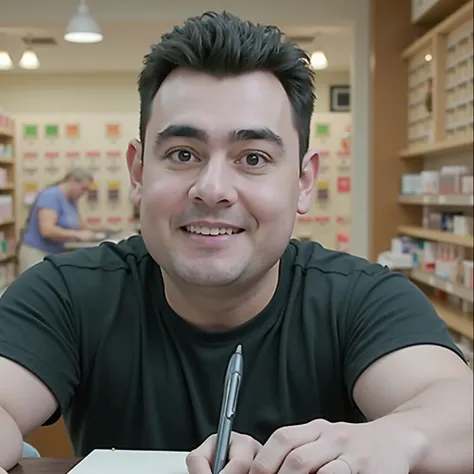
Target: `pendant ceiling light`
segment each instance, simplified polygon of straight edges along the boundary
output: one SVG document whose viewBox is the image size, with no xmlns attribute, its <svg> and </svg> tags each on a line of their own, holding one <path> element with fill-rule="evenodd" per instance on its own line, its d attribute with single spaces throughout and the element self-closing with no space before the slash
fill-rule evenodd
<svg viewBox="0 0 474 474">
<path fill-rule="evenodd" d="M 37 56 L 35 52 L 30 49 L 27 49 L 23 54 L 20 60 L 19 65 L 24 69 L 31 70 L 38 69 L 39 67 L 39 61 Z"/>
<path fill-rule="evenodd" d="M 102 42 L 103 38 L 100 28 L 96 21 L 89 15 L 89 10 L 85 0 L 81 0 L 76 14 L 72 17 L 67 26 L 65 36 L 64 34 L 64 39 L 69 42 L 86 44 Z"/>
<path fill-rule="evenodd" d="M 326 69 L 328 66 L 328 61 L 326 56 L 324 52 L 322 51 L 316 51 L 311 55 L 310 60 L 311 67 L 315 70 L 319 70 Z"/>
<path fill-rule="evenodd" d="M 13 62 L 8 52 L 6 51 L 0 51 L 0 70 L 9 70 L 13 68 Z"/>
</svg>

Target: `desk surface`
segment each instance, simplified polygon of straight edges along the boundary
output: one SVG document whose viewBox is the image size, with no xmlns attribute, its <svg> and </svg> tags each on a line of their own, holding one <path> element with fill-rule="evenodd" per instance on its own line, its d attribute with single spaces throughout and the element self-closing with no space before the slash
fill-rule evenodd
<svg viewBox="0 0 474 474">
<path fill-rule="evenodd" d="M 42 458 L 32 458 L 30 459 L 22 459 L 18 465 L 9 472 L 9 474 L 65 474 L 71 470 L 80 460 L 79 458 L 58 459 Z"/>
</svg>

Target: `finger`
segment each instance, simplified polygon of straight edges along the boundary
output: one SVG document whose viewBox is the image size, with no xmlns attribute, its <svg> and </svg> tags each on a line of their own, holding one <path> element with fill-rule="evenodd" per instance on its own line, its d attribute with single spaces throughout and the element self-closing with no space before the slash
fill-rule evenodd
<svg viewBox="0 0 474 474">
<path fill-rule="evenodd" d="M 216 438 L 216 434 L 210 436 L 197 448 L 189 453 L 186 458 L 186 463 L 188 470 L 189 474 L 211 474 L 212 470 L 211 466 L 215 448 Z"/>
<path fill-rule="evenodd" d="M 316 420 L 304 425 L 292 426 L 281 428 L 274 433 L 260 450 L 255 459 L 249 474 L 272 474 L 277 472 L 285 459 L 290 452 L 299 447 L 315 441 L 319 437 L 322 430 L 328 423 L 323 420 Z"/>
<path fill-rule="evenodd" d="M 315 471 L 320 474 L 319 469 L 335 460 L 341 454 L 342 448 L 339 444 L 335 443 L 334 440 L 328 437 L 322 437 L 318 440 L 298 448 L 289 453 L 285 459 L 280 469 L 279 474 L 308 474 Z M 357 474 L 348 472 L 347 474 Z M 339 474 L 337 470 L 336 473 Z"/>
<path fill-rule="evenodd" d="M 242 435 L 238 433 L 233 433 L 232 436 L 229 448 L 229 461 L 228 463 L 221 472 L 221 474 L 248 474 L 255 457 L 261 448 L 261 444 L 250 436 Z"/>
<path fill-rule="evenodd" d="M 357 471 L 353 470 L 351 466 L 346 461 L 339 459 L 335 459 L 337 460 L 332 461 L 321 468 L 315 474 L 357 474 L 359 473 L 358 469 Z"/>
</svg>

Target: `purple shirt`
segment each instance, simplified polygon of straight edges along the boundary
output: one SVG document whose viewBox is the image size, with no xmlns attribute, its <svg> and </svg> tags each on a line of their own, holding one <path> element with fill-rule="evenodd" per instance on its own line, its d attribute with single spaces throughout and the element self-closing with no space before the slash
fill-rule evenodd
<svg viewBox="0 0 474 474">
<path fill-rule="evenodd" d="M 64 243 L 45 238 L 40 234 L 39 227 L 39 210 L 44 208 L 56 211 L 57 215 L 57 220 L 56 225 L 64 229 L 80 229 L 80 219 L 76 204 L 75 202 L 71 201 L 66 197 L 58 186 L 52 186 L 40 192 L 33 206 L 29 224 L 22 241 L 26 244 L 39 249 L 49 254 L 59 253 L 64 251 Z"/>
</svg>

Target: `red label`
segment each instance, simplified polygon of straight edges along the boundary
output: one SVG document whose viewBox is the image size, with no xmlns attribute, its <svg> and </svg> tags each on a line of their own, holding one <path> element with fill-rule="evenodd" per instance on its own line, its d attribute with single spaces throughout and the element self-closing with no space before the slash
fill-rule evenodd
<svg viewBox="0 0 474 474">
<path fill-rule="evenodd" d="M 57 158 L 59 157 L 59 153 L 57 152 L 46 152 L 45 155 L 46 158 Z"/>
<path fill-rule="evenodd" d="M 119 216 L 112 216 L 108 218 L 108 222 L 111 223 L 120 223 L 122 220 L 123 219 Z"/>
<path fill-rule="evenodd" d="M 319 217 L 315 217 L 315 222 L 323 224 L 328 223 L 330 222 L 330 218 L 326 216 L 317 216 Z"/>
<path fill-rule="evenodd" d="M 90 151 L 88 152 L 87 152 L 86 156 L 90 158 L 95 158 L 99 156 L 100 156 L 100 152 L 96 151 Z"/>
<path fill-rule="evenodd" d="M 337 189 L 339 193 L 349 193 L 351 190 L 351 178 L 349 177 L 338 177 L 337 182 Z"/>
<path fill-rule="evenodd" d="M 77 151 L 68 151 L 66 154 L 67 157 L 70 158 L 78 158 L 80 155 L 81 154 Z"/>
<path fill-rule="evenodd" d="M 28 152 L 23 154 L 23 157 L 27 159 L 36 159 L 38 157 L 38 153 L 34 152 Z"/>
<path fill-rule="evenodd" d="M 301 223 L 308 223 L 312 221 L 312 218 L 309 216 L 299 216 L 297 220 Z"/>
<path fill-rule="evenodd" d="M 121 156 L 121 152 L 119 151 L 108 151 L 107 153 L 107 157 L 119 157 Z"/>
<path fill-rule="evenodd" d="M 101 218 L 99 217 L 89 217 L 88 219 L 87 217 L 87 222 L 90 223 L 99 223 L 101 222 Z"/>
<path fill-rule="evenodd" d="M 327 150 L 322 150 L 317 154 L 321 157 L 325 157 L 329 156 L 329 151 Z"/>
</svg>

